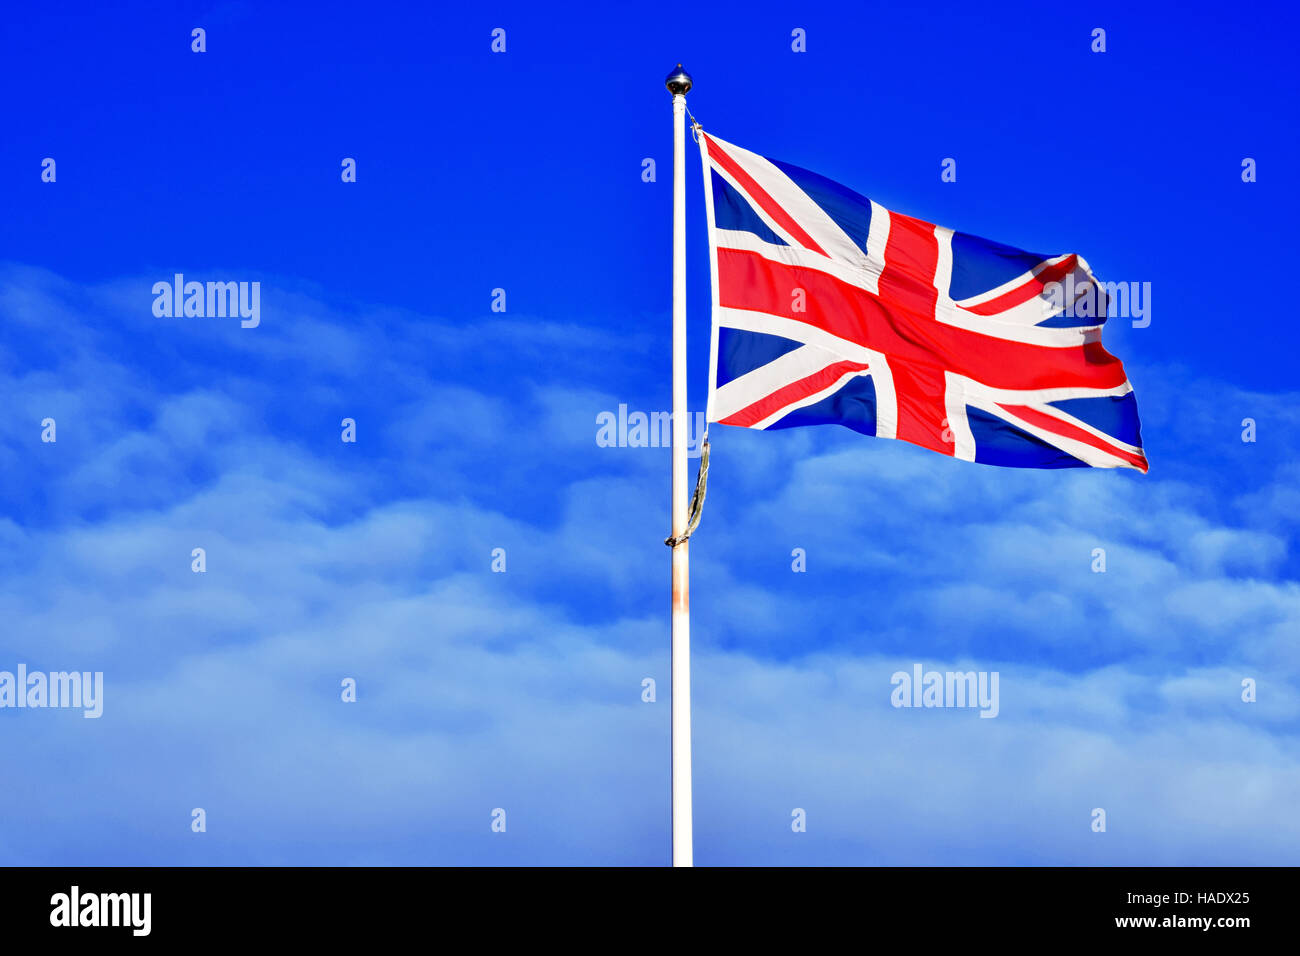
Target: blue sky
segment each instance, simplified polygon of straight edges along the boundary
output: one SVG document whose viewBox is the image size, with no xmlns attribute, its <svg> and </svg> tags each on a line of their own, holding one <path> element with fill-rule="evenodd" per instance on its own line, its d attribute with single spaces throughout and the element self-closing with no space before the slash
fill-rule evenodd
<svg viewBox="0 0 1300 956">
<path fill-rule="evenodd" d="M 840 180 L 890 208 L 1025 248 L 1084 254 L 1101 279 L 1152 282 L 1152 325 L 1105 329 L 1136 386 L 1151 474 L 983 468 L 833 427 L 760 433 L 717 427 L 707 512 L 692 544 L 697 864 L 1293 864 L 1300 855 L 1300 701 L 1296 334 L 1283 302 L 1297 216 L 1293 10 L 1181 5 L 1175 15 L 1130 5 L 698 5 L 675 21 L 663 8 L 223 5 L 82 5 L 80 12 L 22 10 L 0 40 L 6 123 L 0 158 L 0 391 L 8 411 L 0 428 L 0 668 L 103 670 L 107 687 L 101 720 L 66 711 L 1 711 L 0 861 L 30 864 L 665 864 L 669 859 L 667 450 L 596 446 L 601 411 L 668 407 L 671 123 L 662 77 L 679 58 L 696 77 L 690 109 L 718 137 Z M 891 708 L 890 674 L 913 665 L 1001 673 L 1001 714 Z M 151 286 L 179 271 L 194 279 L 261 281 L 261 324 L 153 316 Z M 707 358 L 707 264 L 698 166 L 688 167 L 691 405 L 702 409 Z M 339 701 L 340 679 L 358 680 L 358 703 Z M 341 158 L 357 159 L 358 182 L 340 182 Z M 207 549 L 207 573 L 190 572 L 191 548 Z M 939 181 L 942 158 L 958 160 L 957 183 Z M 357 420 L 358 442 L 340 442 L 341 418 Z M 208 832 L 190 832 L 191 808 L 207 810 Z M 193 27 L 207 29 L 207 53 L 189 51 Z M 490 572 L 492 548 L 507 549 L 507 573 Z M 808 811 L 808 832 L 790 832 L 793 807 Z M 57 419 L 58 442 L 39 441 L 43 418 Z M 1107 808 L 1107 833 L 1089 829 L 1093 807 Z M 658 702 L 641 702 L 642 678 L 658 680 Z M 1258 703 L 1239 700 L 1244 677 L 1258 681 Z M 489 831 L 494 807 L 508 811 L 507 833 Z M 1107 30 L 1107 52 L 1089 51 L 1093 27 Z M 1242 158 L 1258 161 L 1258 182 L 1241 182 Z M 57 160 L 57 182 L 40 182 L 42 158 Z M 806 549 L 807 573 L 791 572 L 791 549 Z M 807 30 L 807 53 L 790 51 L 792 29 Z M 1107 549 L 1107 573 L 1090 571 L 1095 547 Z M 1258 441 L 1240 441 L 1244 417 L 1257 420 Z M 489 51 L 495 27 L 506 29 L 506 53 Z M 506 312 L 490 311 L 492 289 L 506 289 Z"/>
</svg>

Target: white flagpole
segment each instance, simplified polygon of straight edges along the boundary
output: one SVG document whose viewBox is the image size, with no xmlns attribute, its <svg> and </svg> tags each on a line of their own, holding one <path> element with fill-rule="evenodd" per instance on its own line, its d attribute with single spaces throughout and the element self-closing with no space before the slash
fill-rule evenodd
<svg viewBox="0 0 1300 956">
<path fill-rule="evenodd" d="M 672 558 L 671 663 L 671 709 L 673 866 L 693 866 L 690 686 L 688 540 L 682 540 L 688 521 L 687 457 L 688 421 L 686 377 L 685 138 L 686 95 L 693 83 L 680 63 L 665 81 L 672 98 L 674 121 L 672 349 L 672 488 L 671 492 Z"/>
</svg>

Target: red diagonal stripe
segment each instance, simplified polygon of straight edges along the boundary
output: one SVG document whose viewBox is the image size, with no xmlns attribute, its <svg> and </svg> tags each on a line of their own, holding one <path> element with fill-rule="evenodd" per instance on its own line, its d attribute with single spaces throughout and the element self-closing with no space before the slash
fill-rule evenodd
<svg viewBox="0 0 1300 956">
<path fill-rule="evenodd" d="M 1052 433 L 1076 440 L 1125 460 L 1144 473 L 1148 471 L 1148 463 L 1143 455 L 1134 455 L 1072 424 L 1061 420 L 1028 406 L 1011 405 L 999 403 L 999 407 L 1029 423 Z"/>
<path fill-rule="evenodd" d="M 1060 262 L 1045 269 L 1022 285 L 986 302 L 971 306 L 961 306 L 964 310 L 984 316 L 993 315 L 1011 308 L 1039 295 L 1043 287 L 1050 282 L 1059 282 L 1069 273 L 1073 271 L 1077 264 L 1077 255 L 1071 254 Z"/>
<path fill-rule="evenodd" d="M 781 409 L 791 404 L 829 387 L 849 372 L 867 370 L 866 364 L 843 361 L 828 366 L 804 378 L 782 387 L 764 398 L 720 421 L 723 424 L 751 427 Z"/>
<path fill-rule="evenodd" d="M 705 134 L 710 158 L 729 173 L 739 186 L 775 221 L 793 238 L 806 248 L 829 258 L 829 256 L 744 169 L 719 147 L 716 142 Z"/>
</svg>

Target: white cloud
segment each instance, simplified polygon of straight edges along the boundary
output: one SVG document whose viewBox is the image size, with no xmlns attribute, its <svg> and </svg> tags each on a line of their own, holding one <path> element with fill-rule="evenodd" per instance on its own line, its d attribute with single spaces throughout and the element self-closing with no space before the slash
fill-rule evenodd
<svg viewBox="0 0 1300 956">
<path fill-rule="evenodd" d="M 167 369 L 148 368 L 112 332 L 112 311 L 134 301 L 134 283 L 81 292 L 56 278 L 9 270 L 0 286 L 0 312 L 18 328 L 43 329 L 32 313 L 63 316 L 76 347 L 41 370 L 0 373 L 0 393 L 16 403 L 4 459 L 11 512 L 0 524 L 0 612 L 6 623 L 0 664 L 105 670 L 105 718 L 51 712 L 0 712 L 0 758 L 25 768 L 29 785 L 0 794 L 0 815 L 24 825 L 4 838 L 12 862 L 666 862 L 668 852 L 667 452 L 595 447 L 595 414 L 651 390 L 616 343 L 561 324 L 492 323 L 481 332 L 503 356 L 494 378 L 475 365 L 462 330 L 421 317 L 337 312 L 300 295 L 289 320 L 198 346 L 135 316 L 121 326 L 159 338 Z M 1293 861 L 1300 839 L 1292 810 L 1300 793 L 1294 642 L 1300 607 L 1285 522 L 1293 522 L 1290 464 L 1253 462 L 1248 478 L 1027 472 L 977 467 L 831 428 L 761 434 L 716 428 L 709 503 L 693 546 L 698 860 L 702 862 L 1083 863 L 1256 863 Z M 910 664 L 1001 672 L 1002 714 L 891 709 L 889 674 Z M 30 419 L 48 405 L 60 413 L 60 443 L 42 447 Z M 338 407 L 364 406 L 357 446 L 338 442 Z M 210 833 L 189 834 L 190 807 L 209 809 Z M 508 837 L 489 834 L 488 811 L 508 808 Z M 358 678 L 360 702 L 339 702 L 341 677 Z M 1093 806 L 1108 808 L 1109 833 L 1088 830 Z M 789 811 L 809 810 L 809 833 L 790 833 Z M 1241 678 L 1259 681 L 1259 703 L 1240 702 Z M 208 549 L 208 573 L 189 571 L 194 546 Z M 492 574 L 489 551 L 506 547 L 509 571 Z M 640 702 L 642 677 L 658 680 L 658 703 Z M 1091 573 L 1091 548 L 1107 548 L 1107 573 Z M 791 548 L 807 549 L 808 572 L 791 572 Z M 1291 400 L 1253 396 L 1261 416 Z"/>
</svg>

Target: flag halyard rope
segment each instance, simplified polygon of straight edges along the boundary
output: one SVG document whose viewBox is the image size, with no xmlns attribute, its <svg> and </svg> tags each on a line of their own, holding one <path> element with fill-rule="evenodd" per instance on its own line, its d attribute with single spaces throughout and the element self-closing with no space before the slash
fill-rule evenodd
<svg viewBox="0 0 1300 956">
<path fill-rule="evenodd" d="M 687 526 L 682 535 L 676 537 L 670 536 L 665 539 L 665 544 L 670 547 L 675 547 L 689 539 L 700 522 L 706 492 L 709 461 L 710 446 L 706 426 L 701 448 L 701 455 L 697 473 L 697 479 L 691 502 Z"/>
</svg>

